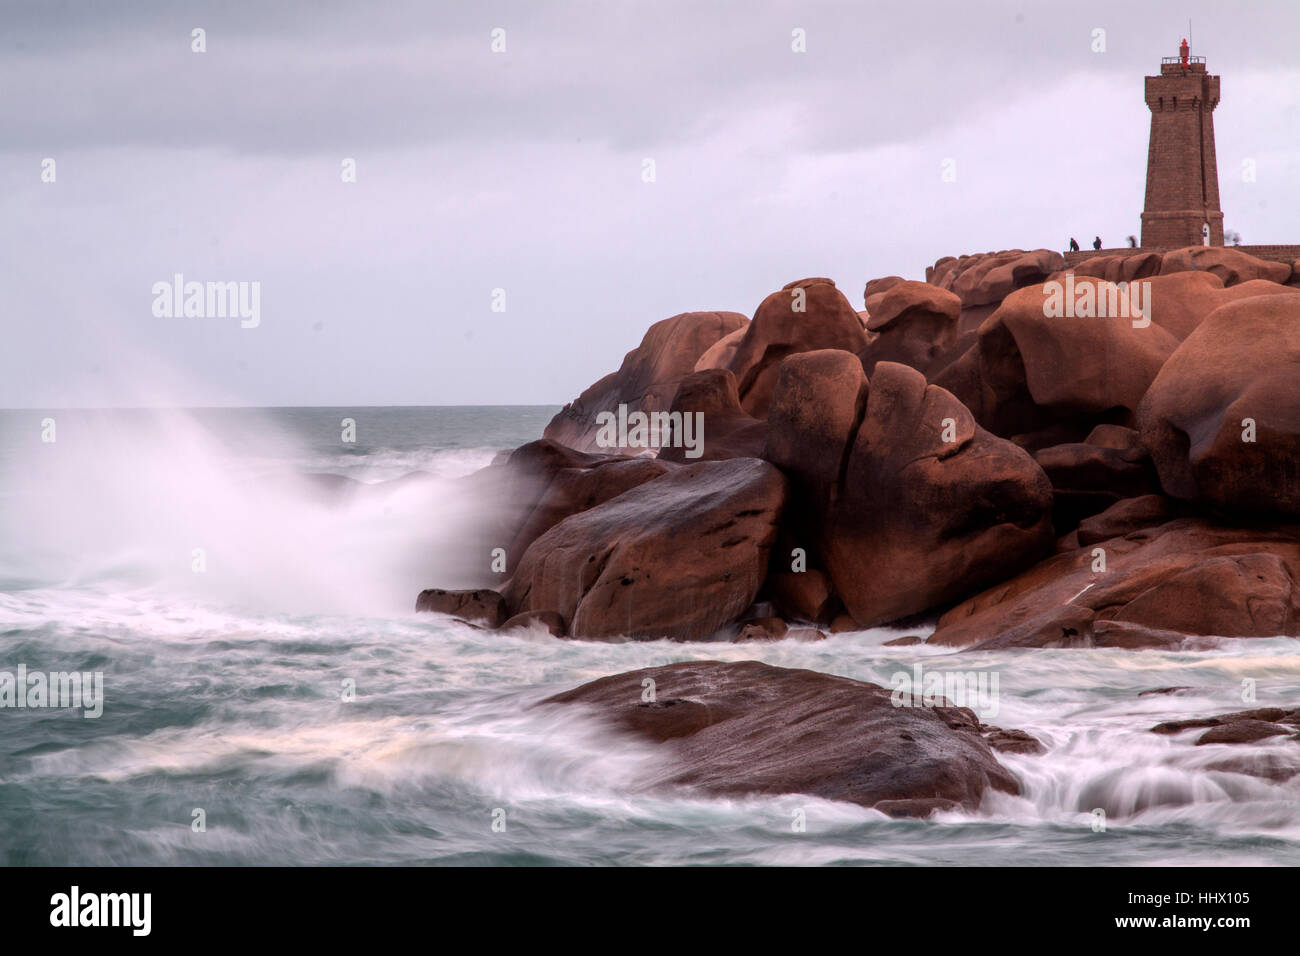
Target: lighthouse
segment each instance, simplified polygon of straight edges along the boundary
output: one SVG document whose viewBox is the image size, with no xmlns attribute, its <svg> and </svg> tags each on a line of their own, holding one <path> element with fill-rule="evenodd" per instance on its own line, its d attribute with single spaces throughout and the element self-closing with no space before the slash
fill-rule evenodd
<svg viewBox="0 0 1300 956">
<path fill-rule="evenodd" d="M 1145 77 L 1145 101 L 1151 112 L 1145 203 L 1141 219 L 1141 244 L 1142 248 L 1165 249 L 1196 245 L 1224 245 L 1223 215 L 1220 204 L 1213 123 L 1213 112 L 1219 101 L 1219 77 L 1208 74 L 1204 57 L 1192 56 L 1186 39 L 1182 40 L 1177 56 L 1163 57 L 1159 75 Z"/>
</svg>

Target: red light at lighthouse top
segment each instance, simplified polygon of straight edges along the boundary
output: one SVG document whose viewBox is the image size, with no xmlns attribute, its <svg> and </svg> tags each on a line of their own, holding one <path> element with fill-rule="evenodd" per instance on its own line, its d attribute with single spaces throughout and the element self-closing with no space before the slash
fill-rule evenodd
<svg viewBox="0 0 1300 956">
<path fill-rule="evenodd" d="M 1181 65 L 1184 70 L 1188 69 L 1189 65 L 1189 46 L 1188 42 L 1185 38 L 1180 42 L 1179 52 Z"/>
</svg>

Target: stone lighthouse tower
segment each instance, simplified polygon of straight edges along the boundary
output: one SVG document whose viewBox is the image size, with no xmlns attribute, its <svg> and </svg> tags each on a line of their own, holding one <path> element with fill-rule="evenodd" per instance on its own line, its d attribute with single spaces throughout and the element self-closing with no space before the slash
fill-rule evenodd
<svg viewBox="0 0 1300 956">
<path fill-rule="evenodd" d="M 1141 218 L 1141 246 L 1145 248 L 1175 248 L 1200 244 L 1224 245 L 1223 215 L 1220 204 L 1212 113 L 1219 102 L 1219 76 L 1208 75 L 1204 57 L 1191 57 L 1186 39 L 1182 40 L 1179 56 L 1162 58 L 1160 75 L 1145 78 L 1145 100 L 1151 112 L 1151 121 L 1144 211 Z"/>
</svg>

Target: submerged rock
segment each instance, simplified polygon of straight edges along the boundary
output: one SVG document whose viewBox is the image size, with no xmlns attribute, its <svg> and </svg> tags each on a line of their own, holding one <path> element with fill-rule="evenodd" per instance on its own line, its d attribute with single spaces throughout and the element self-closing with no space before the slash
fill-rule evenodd
<svg viewBox="0 0 1300 956">
<path fill-rule="evenodd" d="M 998 762 L 984 732 L 1013 749 L 1030 747 L 1023 732 L 983 727 L 970 709 L 950 706 L 916 707 L 894 706 L 891 692 L 876 685 L 811 671 L 774 667 L 763 663 L 703 661 L 641 669 L 597 680 L 544 700 L 542 704 L 584 704 L 622 730 L 670 749 L 663 770 L 651 784 L 683 786 L 720 796 L 802 794 L 875 808 L 892 816 L 925 816 L 936 810 L 977 808 L 988 791 L 1019 793 L 1018 781 Z M 647 687 L 653 687 L 653 701 L 642 700 Z"/>
<path fill-rule="evenodd" d="M 1274 737 L 1285 736 L 1300 743 L 1300 708 L 1266 707 L 1208 717 L 1165 721 L 1151 728 L 1152 733 L 1170 735 L 1191 729 L 1210 728 L 1196 740 L 1196 745 L 1252 743 Z"/>
<path fill-rule="evenodd" d="M 504 622 L 501 626 L 501 630 L 509 630 L 518 629 L 527 630 L 537 627 L 543 628 L 553 636 L 560 637 L 565 635 L 565 624 L 563 619 L 558 613 L 551 611 L 530 611 L 515 615 Z"/>
<path fill-rule="evenodd" d="M 506 620 L 506 606 L 502 595 L 494 590 L 483 588 L 470 590 L 425 589 L 418 595 L 415 610 L 419 612 L 432 612 L 446 614 L 468 622 L 481 622 L 492 628 L 500 627 Z"/>
</svg>

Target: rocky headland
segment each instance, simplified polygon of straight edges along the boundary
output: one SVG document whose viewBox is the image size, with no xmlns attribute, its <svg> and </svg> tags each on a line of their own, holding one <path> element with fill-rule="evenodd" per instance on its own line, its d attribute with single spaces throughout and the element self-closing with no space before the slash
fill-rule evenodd
<svg viewBox="0 0 1300 956">
<path fill-rule="evenodd" d="M 422 591 L 416 606 L 491 628 L 542 627 L 573 640 L 802 640 L 908 621 L 934 624 L 927 643 L 959 650 L 1014 648 L 1168 648 L 1300 634 L 1300 269 L 1219 246 L 1092 257 L 1067 271 L 1060 253 L 1014 250 L 938 260 L 921 283 L 892 276 L 868 281 L 859 310 L 829 278 L 799 279 L 768 295 L 750 318 L 734 312 L 689 312 L 656 322 L 623 362 L 556 415 L 541 439 L 514 450 L 468 481 L 499 505 L 468 546 L 453 589 Z M 971 806 L 988 788 L 1016 792 L 974 720 L 947 706 L 921 711 L 889 707 L 886 690 L 842 678 L 754 665 L 695 664 L 608 677 L 551 700 L 595 705 L 628 732 L 672 744 L 678 756 L 668 779 L 713 792 L 805 792 L 907 814 L 944 806 Z M 1210 735 L 1281 734 L 1280 723 L 1249 718 L 1211 727 Z M 646 675 L 673 685 L 670 699 L 642 707 L 638 688 Z M 808 707 L 818 729 L 800 737 L 781 722 Z M 807 758 L 790 767 L 774 757 L 792 749 Z"/>
</svg>

